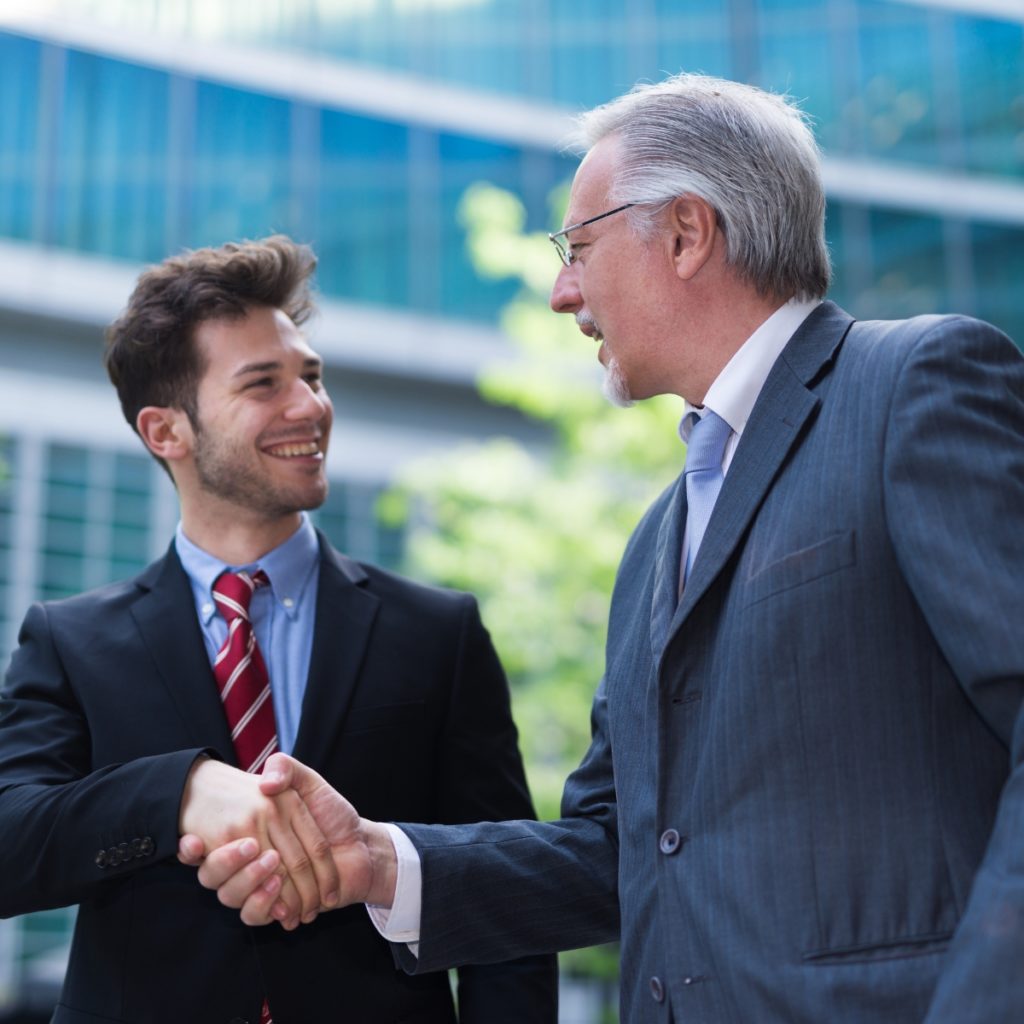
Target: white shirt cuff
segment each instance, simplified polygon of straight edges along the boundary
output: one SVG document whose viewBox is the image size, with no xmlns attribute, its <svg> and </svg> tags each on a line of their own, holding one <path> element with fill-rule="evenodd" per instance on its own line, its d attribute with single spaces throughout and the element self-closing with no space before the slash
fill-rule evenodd
<svg viewBox="0 0 1024 1024">
<path fill-rule="evenodd" d="M 406 943 L 414 956 L 418 956 L 422 902 L 422 886 L 421 863 L 418 853 L 408 836 L 394 824 L 384 823 L 395 850 L 397 861 L 397 872 L 395 896 L 391 909 L 367 904 L 367 910 L 372 922 L 380 934 L 389 941 Z"/>
</svg>

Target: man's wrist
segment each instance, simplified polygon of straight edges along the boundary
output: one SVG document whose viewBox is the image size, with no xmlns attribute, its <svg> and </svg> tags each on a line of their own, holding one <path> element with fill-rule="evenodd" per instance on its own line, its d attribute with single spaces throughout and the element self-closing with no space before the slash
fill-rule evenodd
<svg viewBox="0 0 1024 1024">
<path fill-rule="evenodd" d="M 186 776 L 179 805 L 178 818 L 178 833 L 179 837 L 187 833 L 188 829 L 185 823 L 186 812 L 191 808 L 193 793 L 193 781 L 197 771 L 204 764 L 210 760 L 209 755 L 201 750 L 195 758 Z"/>
<path fill-rule="evenodd" d="M 397 868 L 397 877 L 394 901 L 389 909 L 367 904 L 367 910 L 374 926 L 383 937 L 391 942 L 405 944 L 413 955 L 418 957 L 422 897 L 421 868 L 419 855 L 410 839 L 398 826 L 389 823 L 384 825 L 395 849 Z"/>
<path fill-rule="evenodd" d="M 385 825 L 365 819 L 361 819 L 361 825 L 371 864 L 371 883 L 364 902 L 377 906 L 390 908 L 394 902 L 398 873 L 397 857 L 393 843 Z"/>
</svg>

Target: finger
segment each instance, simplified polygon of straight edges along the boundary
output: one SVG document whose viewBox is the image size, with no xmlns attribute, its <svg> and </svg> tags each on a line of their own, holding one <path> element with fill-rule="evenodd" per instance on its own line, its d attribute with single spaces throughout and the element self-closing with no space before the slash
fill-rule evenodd
<svg viewBox="0 0 1024 1024">
<path fill-rule="evenodd" d="M 288 755 L 278 753 L 269 758 L 264 772 L 270 776 L 266 785 L 261 784 L 261 789 L 267 796 L 273 789 L 292 787 L 303 801 L 292 804 L 291 825 L 310 863 L 317 887 L 319 908 L 334 908 L 340 901 L 340 878 L 330 845 L 318 823 L 314 818 L 305 801 L 319 790 L 329 787 L 316 772 Z M 291 861 L 286 855 L 285 864 L 296 879 L 297 886 L 305 898 L 304 881 L 296 875 L 296 870 L 305 870 L 304 865 Z M 304 900 L 302 921 L 307 924 L 312 919 L 308 906 Z"/>
<path fill-rule="evenodd" d="M 278 919 L 277 909 L 285 906 L 279 898 L 282 885 L 282 876 L 278 873 L 272 873 L 265 881 L 258 886 L 246 899 L 241 909 L 241 919 L 243 923 L 252 926 L 258 926 L 272 923 Z"/>
<path fill-rule="evenodd" d="M 289 877 L 281 895 L 292 908 L 298 910 L 298 916 L 304 921 L 319 910 L 321 899 L 316 873 L 314 869 L 312 857 L 294 831 L 291 820 L 301 802 L 295 794 L 286 794 L 275 799 L 284 803 L 285 807 L 277 806 L 276 813 L 268 817 L 267 828 L 269 844 L 280 853 L 283 866 Z M 289 882 L 297 895 L 297 909 L 289 898 Z"/>
<path fill-rule="evenodd" d="M 275 874 L 281 881 L 279 895 L 271 908 L 271 917 L 279 923 L 287 932 L 296 929 L 303 920 L 301 898 L 292 879 L 286 874 L 282 868 Z"/>
<path fill-rule="evenodd" d="M 177 857 L 180 862 L 188 866 L 198 866 L 202 861 L 205 854 L 205 845 L 200 837 L 191 834 L 187 834 L 180 837 Z"/>
<path fill-rule="evenodd" d="M 255 860 L 260 851 L 260 844 L 250 836 L 226 844 L 212 851 L 203 861 L 199 869 L 198 876 L 200 882 L 205 888 L 218 889 L 238 872 Z M 279 863 L 276 853 L 272 852 L 275 856 L 275 869 Z M 240 901 L 237 906 L 242 906 Z"/>
<path fill-rule="evenodd" d="M 339 901 L 340 878 L 330 845 L 304 802 L 298 800 L 294 809 L 292 826 L 308 857 L 312 866 L 319 896 L 318 909 L 335 907 Z"/>
<path fill-rule="evenodd" d="M 220 885 L 217 890 L 218 899 L 225 906 L 242 909 L 242 920 L 248 925 L 265 925 L 275 920 L 270 911 L 282 888 L 282 877 L 280 869 L 280 859 L 275 850 L 267 850 L 254 860 L 246 864 Z"/>
</svg>

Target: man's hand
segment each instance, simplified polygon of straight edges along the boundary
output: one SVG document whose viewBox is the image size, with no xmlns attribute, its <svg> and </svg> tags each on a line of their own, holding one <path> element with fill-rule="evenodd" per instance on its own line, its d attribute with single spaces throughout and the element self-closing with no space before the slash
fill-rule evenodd
<svg viewBox="0 0 1024 1024">
<path fill-rule="evenodd" d="M 302 802 L 327 842 L 340 885 L 334 907 L 359 902 L 388 906 L 393 902 L 397 870 L 395 851 L 385 828 L 377 823 L 361 818 L 351 804 L 311 769 L 283 753 L 272 755 L 257 783 L 263 796 L 276 800 L 290 793 Z M 204 847 L 210 851 L 199 869 L 199 881 L 207 888 L 216 889 L 221 903 L 241 909 L 242 922 L 257 926 L 281 919 L 283 894 L 278 853 L 261 846 L 254 832 L 250 837 Z M 179 858 L 188 863 L 198 863 L 204 848 L 200 837 L 185 835 L 181 840 Z"/>
<path fill-rule="evenodd" d="M 276 792 L 264 792 L 260 777 L 214 760 L 204 759 L 195 764 L 186 783 L 179 816 L 179 830 L 184 834 L 179 858 L 186 863 L 196 863 L 205 848 L 212 850 L 239 838 L 250 837 L 256 842 L 256 853 L 263 852 L 274 865 L 280 896 L 273 906 L 273 916 L 289 930 L 314 919 L 319 910 L 337 905 L 339 881 L 330 846 L 297 792 L 284 786 Z"/>
</svg>

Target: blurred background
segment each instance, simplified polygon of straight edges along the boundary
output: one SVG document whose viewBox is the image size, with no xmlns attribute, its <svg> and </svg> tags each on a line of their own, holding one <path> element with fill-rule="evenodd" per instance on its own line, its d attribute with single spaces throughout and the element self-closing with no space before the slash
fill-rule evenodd
<svg viewBox="0 0 1024 1024">
<path fill-rule="evenodd" d="M 133 574 L 166 547 L 178 517 L 173 492 L 125 424 L 100 363 L 103 327 L 119 312 L 142 266 L 181 249 L 283 231 L 315 247 L 322 311 L 311 331 L 336 405 L 329 499 L 316 520 L 338 546 L 355 556 L 478 592 L 509 675 L 539 811 L 555 815 L 560 782 L 587 742 L 587 708 L 600 671 L 604 620 L 614 567 L 638 509 L 677 472 L 684 456 L 670 425 L 680 410 L 669 402 L 626 411 L 605 409 L 594 391 L 593 347 L 542 307 L 558 264 L 542 234 L 557 225 L 576 160 L 561 149 L 573 113 L 678 70 L 704 71 L 789 93 L 813 116 L 825 156 L 829 239 L 836 272 L 832 297 L 861 318 L 957 310 L 991 320 L 1021 343 L 1024 335 L 1024 13 L 1020 0 L 30 0 L 0 3 L 0 658 L 6 664 L 27 605 Z M 47 1020 L 59 987 L 74 910 L 69 908 L 0 923 L 0 1021 Z M 606 949 L 565 957 L 564 1024 L 614 1020 L 616 952 Z"/>
</svg>

